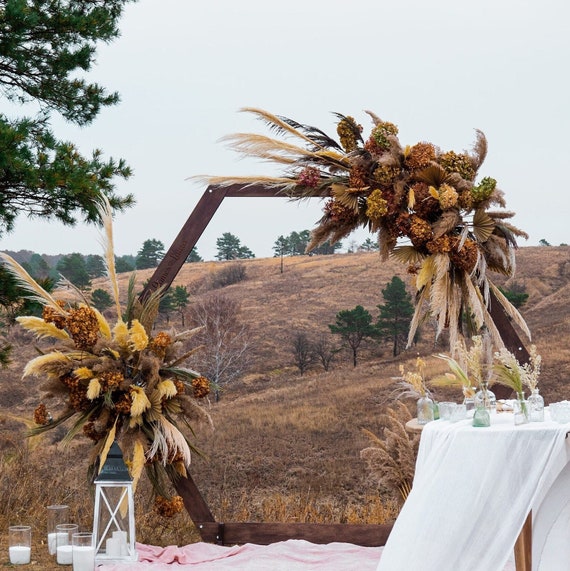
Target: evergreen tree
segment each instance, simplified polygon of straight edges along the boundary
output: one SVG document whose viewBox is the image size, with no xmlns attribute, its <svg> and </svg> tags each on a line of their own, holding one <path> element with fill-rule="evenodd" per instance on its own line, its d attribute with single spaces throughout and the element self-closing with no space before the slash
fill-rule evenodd
<svg viewBox="0 0 570 571">
<path fill-rule="evenodd" d="M 107 275 L 106 274 L 106 268 L 105 263 L 101 255 L 87 255 L 85 258 L 85 264 L 87 272 L 92 280 L 93 279 Z"/>
<path fill-rule="evenodd" d="M 160 299 L 159 306 L 159 313 L 165 316 L 168 324 L 170 321 L 170 315 L 176 310 L 174 294 L 172 289 L 167 289 L 162 295 Z"/>
<path fill-rule="evenodd" d="M 364 252 L 376 251 L 380 249 L 378 243 L 372 240 L 368 236 L 360 246 L 359 249 Z"/>
<path fill-rule="evenodd" d="M 505 296 L 514 307 L 519 308 L 523 306 L 527 302 L 529 295 L 525 290 L 524 285 L 514 283 L 510 289 L 505 289 L 499 286 L 499 289 Z"/>
<path fill-rule="evenodd" d="M 300 232 L 295 231 L 290 234 L 288 238 L 289 244 L 289 255 L 306 255 L 306 250 L 310 242 L 310 230 L 304 230 Z"/>
<path fill-rule="evenodd" d="M 84 127 L 93 121 L 103 107 L 114 105 L 119 101 L 118 93 L 107 93 L 104 88 L 81 77 L 81 73 L 88 72 L 94 63 L 97 42 L 111 42 L 119 33 L 117 24 L 127 0 L 101 0 L 94 2 L 79 0 L 5 0 L 0 11 L 0 93 L 8 100 L 17 104 L 32 103 L 40 110 L 34 117 L 12 117 L 0 112 L 0 235 L 13 229 L 18 214 L 23 213 L 48 219 L 55 219 L 72 226 L 81 214 L 88 221 L 98 220 L 97 205 L 102 195 L 107 196 L 113 208 L 123 210 L 135 203 L 132 195 L 121 197 L 114 193 L 115 177 L 128 178 L 132 172 L 123 160 L 103 159 L 101 150 L 95 150 L 90 158 L 83 157 L 72 143 L 58 140 L 50 129 L 51 113 L 58 113 L 70 122 Z"/>
<path fill-rule="evenodd" d="M 353 310 L 342 310 L 336 314 L 336 323 L 329 326 L 331 333 L 340 335 L 344 344 L 350 348 L 352 354 L 353 366 L 357 366 L 357 354 L 362 342 L 368 338 L 374 338 L 376 334 L 376 330 L 372 324 L 372 315 L 359 304 Z"/>
<path fill-rule="evenodd" d="M 84 289 L 90 286 L 90 278 L 86 266 L 85 259 L 81 253 L 72 253 L 60 259 L 56 267 L 59 273 L 80 289 Z"/>
<path fill-rule="evenodd" d="M 392 279 L 382 291 L 385 303 L 377 306 L 380 312 L 376 325 L 379 337 L 383 339 L 391 341 L 393 345 L 393 355 L 397 356 L 405 345 L 410 324 L 414 311 L 410 295 L 406 290 L 404 282 L 395 275 Z"/>
<path fill-rule="evenodd" d="M 193 247 L 189 255 L 188 255 L 186 259 L 186 263 L 192 263 L 201 262 L 204 260 L 203 259 L 199 254 L 196 248 L 197 247 Z"/>
<path fill-rule="evenodd" d="M 50 276 L 51 269 L 49 265 L 45 259 L 40 255 L 36 253 L 33 253 L 29 260 L 21 264 L 31 276 L 35 279 L 44 279 Z"/>
<path fill-rule="evenodd" d="M 124 255 L 116 257 L 115 262 L 115 268 L 117 273 L 126 273 L 134 271 L 136 268 L 136 258 L 131 255 Z"/>
<path fill-rule="evenodd" d="M 311 255 L 331 255 L 343 247 L 342 242 L 336 242 L 331 245 L 328 241 L 313 249 L 308 253 Z"/>
<path fill-rule="evenodd" d="M 178 312 L 181 317 L 181 323 L 182 327 L 185 327 L 185 311 L 189 303 L 190 294 L 187 290 L 186 286 L 176 285 L 172 292 L 172 305 L 174 309 Z"/>
<path fill-rule="evenodd" d="M 100 288 L 98 288 L 92 291 L 91 298 L 91 302 L 93 306 L 101 312 L 105 311 L 107 309 L 113 305 L 113 300 L 110 294 L 106 291 Z"/>
<path fill-rule="evenodd" d="M 251 250 L 245 246 L 241 245 L 239 238 L 229 232 L 225 232 L 221 237 L 216 240 L 216 244 L 217 250 L 216 259 L 221 260 L 229 260 L 254 258 L 255 256 Z"/>
<path fill-rule="evenodd" d="M 161 241 L 154 239 L 149 239 L 144 242 L 136 257 L 136 269 L 145 269 L 157 267 L 164 256 L 164 245 Z"/>
</svg>

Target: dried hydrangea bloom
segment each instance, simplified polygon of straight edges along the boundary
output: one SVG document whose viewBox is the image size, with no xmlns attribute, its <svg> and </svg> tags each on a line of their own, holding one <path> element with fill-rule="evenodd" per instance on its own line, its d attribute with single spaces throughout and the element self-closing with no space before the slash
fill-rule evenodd
<svg viewBox="0 0 570 571">
<path fill-rule="evenodd" d="M 471 190 L 471 194 L 473 201 L 477 202 L 481 202 L 488 199 L 494 191 L 497 183 L 496 180 L 490 177 L 484 177 L 478 185 L 474 186 Z"/>
<path fill-rule="evenodd" d="M 367 199 L 367 205 L 366 216 L 370 219 L 374 221 L 378 221 L 384 216 L 385 216 L 388 210 L 387 207 L 387 201 L 383 197 L 382 193 L 379 189 L 375 189 L 369 196 Z"/>
<path fill-rule="evenodd" d="M 476 243 L 469 239 L 465 240 L 460 250 L 458 250 L 459 244 L 459 238 L 453 238 L 452 241 L 453 244 L 449 254 L 451 262 L 458 268 L 459 268 L 470 274 L 474 269 L 477 263 L 479 255 L 479 249 Z"/>
<path fill-rule="evenodd" d="M 405 157 L 405 163 L 406 167 L 412 170 L 419 170 L 428 167 L 436 157 L 436 152 L 433 144 L 424 142 L 420 142 L 410 148 Z"/>
<path fill-rule="evenodd" d="M 458 201 L 458 193 L 455 188 L 445 183 L 440 186 L 439 191 L 439 202 L 442 210 L 447 210 L 456 206 Z"/>
<path fill-rule="evenodd" d="M 385 165 L 381 165 L 376 168 L 374 172 L 374 178 L 380 185 L 390 186 L 397 180 L 400 175 L 401 170 L 398 165 L 392 165 L 389 164 Z"/>
<path fill-rule="evenodd" d="M 94 346 L 98 340 L 99 332 L 99 323 L 95 312 L 90 308 L 86 306 L 81 307 L 70 310 L 66 322 L 65 326 L 72 338 L 76 346 L 81 349 L 88 349 Z"/>
<path fill-rule="evenodd" d="M 163 517 L 172 517 L 177 514 L 181 512 L 184 506 L 182 498 L 179 496 L 175 496 L 170 499 L 157 495 L 155 501 L 154 508 L 157 514 Z"/>
<path fill-rule="evenodd" d="M 206 377 L 202 376 L 198 376 L 192 380 L 192 384 L 193 392 L 195 398 L 203 398 L 209 394 L 210 390 L 210 382 Z"/>
<path fill-rule="evenodd" d="M 474 180 L 476 173 L 472 163 L 471 159 L 468 155 L 455 153 L 454 151 L 449 151 L 437 157 L 439 164 L 449 173 L 458 173 L 463 178 L 468 181 Z"/>
<path fill-rule="evenodd" d="M 316 188 L 320 181 L 320 172 L 317 168 L 308 166 L 304 168 L 299 174 L 297 178 L 298 184 L 309 188 Z"/>
<path fill-rule="evenodd" d="M 349 180 L 348 184 L 350 189 L 360 190 L 368 186 L 367 175 L 367 169 L 360 165 L 354 165 L 350 171 Z"/>
<path fill-rule="evenodd" d="M 38 425 L 45 425 L 51 423 L 51 416 L 48 412 L 45 403 L 40 403 L 34 411 L 34 422 Z"/>
<path fill-rule="evenodd" d="M 433 238 L 433 233 L 431 225 L 428 222 L 416 215 L 412 215 L 410 218 L 410 222 L 409 235 L 413 245 L 417 247 L 420 247 L 424 245 Z"/>
<path fill-rule="evenodd" d="M 357 149 L 357 138 L 354 130 L 360 131 L 362 129 L 351 116 L 346 116 L 337 124 L 337 133 L 339 136 L 341 145 L 347 153 Z"/>
</svg>

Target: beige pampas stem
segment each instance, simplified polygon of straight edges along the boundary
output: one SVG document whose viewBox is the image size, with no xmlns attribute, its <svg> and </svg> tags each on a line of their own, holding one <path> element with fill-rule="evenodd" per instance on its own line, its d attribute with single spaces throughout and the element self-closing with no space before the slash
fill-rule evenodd
<svg viewBox="0 0 570 571">
<path fill-rule="evenodd" d="M 101 235 L 101 242 L 104 252 L 104 260 L 108 277 L 112 291 L 117 313 L 117 318 L 121 319 L 122 314 L 120 304 L 118 283 L 115 266 L 114 246 L 113 235 L 113 223 L 111 206 L 107 198 L 103 195 L 102 201 L 97 208 L 103 224 L 103 232 Z"/>
<path fill-rule="evenodd" d="M 36 301 L 42 305 L 46 305 L 52 308 L 59 314 L 66 317 L 67 313 L 45 289 L 40 286 L 18 262 L 5 252 L 0 252 L 0 258 L 5 262 L 7 270 L 14 276 L 21 287 L 32 294 L 29 299 Z"/>
</svg>

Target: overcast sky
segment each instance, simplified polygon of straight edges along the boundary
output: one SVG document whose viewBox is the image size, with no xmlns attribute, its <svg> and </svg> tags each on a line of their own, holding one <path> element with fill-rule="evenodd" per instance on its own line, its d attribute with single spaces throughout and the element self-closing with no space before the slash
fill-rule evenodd
<svg viewBox="0 0 570 571">
<path fill-rule="evenodd" d="M 147 238 L 159 239 L 168 249 L 206 187 L 187 178 L 196 175 L 279 174 L 278 169 L 249 159 L 241 159 L 218 140 L 233 132 L 270 133 L 250 114 L 239 113 L 240 107 L 257 107 L 319 127 L 336 138 L 335 111 L 355 117 L 369 134 L 371 124 L 365 108 L 398 125 L 402 145 L 431 141 L 443 150 L 468 151 L 475 139 L 475 128 L 484 131 L 490 149 L 478 177 L 492 176 L 506 195 L 507 208 L 517 213 L 512 222 L 531 236 L 519 245 L 535 245 L 543 238 L 553 245 L 570 242 L 569 216 L 570 98 L 570 4 L 565 0 L 481 0 L 470 3 L 454 0 L 392 2 L 355 0 L 288 0 L 280 3 L 263 0 L 143 0 L 127 6 L 120 27 L 123 35 L 112 44 L 101 46 L 92 79 L 121 94 L 121 103 L 102 112 L 92 125 L 79 129 L 54 120 L 56 135 L 77 143 L 85 154 L 98 147 L 108 156 L 123 157 L 134 168 L 134 177 L 118 184 L 119 193 L 133 192 L 138 204 L 115 219 L 115 253 L 135 255 Z M 277 236 L 312 228 L 321 215 L 321 201 L 291 202 L 286 199 L 226 198 L 196 246 L 204 259 L 214 259 L 216 238 L 230 231 L 259 257 L 270 256 Z M 39 253 L 100 253 L 97 228 L 81 224 L 74 228 L 19 217 L 14 233 L 0 238 L 0 250 L 30 249 Z M 354 237 L 359 244 L 369 235 L 364 232 Z"/>
</svg>

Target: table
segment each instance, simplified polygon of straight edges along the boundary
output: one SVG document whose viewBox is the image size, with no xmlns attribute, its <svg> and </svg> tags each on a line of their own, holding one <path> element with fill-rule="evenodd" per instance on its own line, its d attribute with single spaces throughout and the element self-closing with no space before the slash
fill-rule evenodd
<svg viewBox="0 0 570 571">
<path fill-rule="evenodd" d="M 384 549 L 377 571 L 502 571 L 529 516 L 532 512 L 532 571 L 560 571 L 570 569 L 570 441 L 567 437 L 570 427 L 551 421 L 547 409 L 544 422 L 514 426 L 512 413 L 493 414 L 491 428 L 473 428 L 469 419 L 454 423 L 440 420 L 427 423 L 422 432 L 413 487 L 397 519 Z M 517 571 L 527 571 L 528 565 L 517 560 Z"/>
</svg>

